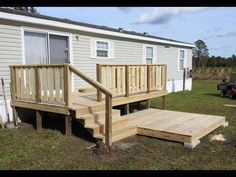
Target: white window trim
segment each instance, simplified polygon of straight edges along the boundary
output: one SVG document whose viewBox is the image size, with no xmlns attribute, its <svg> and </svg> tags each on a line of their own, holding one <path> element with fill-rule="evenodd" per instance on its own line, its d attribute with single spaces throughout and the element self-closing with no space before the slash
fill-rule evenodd
<svg viewBox="0 0 236 177">
<path fill-rule="evenodd" d="M 157 53 L 156 46 L 154 45 L 145 44 L 143 45 L 144 49 L 143 52 L 144 52 L 143 56 L 143 60 L 142 63 L 145 64 L 146 64 L 146 60 L 147 56 L 146 58 L 146 51 L 147 53 L 146 48 L 148 47 L 152 47 L 153 49 L 153 53 L 152 64 L 158 64 L 153 62 L 157 61 Z"/>
<path fill-rule="evenodd" d="M 111 52 L 111 48 L 110 50 L 109 46 L 112 41 L 104 39 L 98 38 L 96 38 L 95 40 L 94 38 L 95 44 L 96 55 L 95 58 L 100 59 L 107 59 L 111 60 L 115 58 L 109 58 L 109 52 Z M 103 42 L 107 42 L 108 44 L 108 48 L 107 50 L 108 54 L 107 52 L 107 57 L 101 57 L 97 56 L 97 41 Z"/>
<path fill-rule="evenodd" d="M 179 48 L 178 51 L 177 64 L 177 66 L 178 70 L 176 71 L 181 72 L 184 70 L 180 70 L 180 64 L 179 66 L 180 62 L 180 51 L 183 50 L 184 52 L 184 61 L 183 65 L 184 69 L 186 66 L 187 54 L 187 50 L 182 48 Z"/>
<path fill-rule="evenodd" d="M 69 56 L 68 61 L 69 59 L 70 64 L 73 64 L 74 60 L 73 62 L 73 52 L 72 48 L 73 50 L 72 41 L 72 33 L 63 32 L 59 31 L 44 29 L 35 28 L 23 26 L 21 26 L 21 34 L 22 50 L 22 64 L 25 64 L 26 60 L 25 59 L 25 52 L 24 35 L 24 31 L 27 31 L 39 33 L 44 33 L 48 35 L 48 37 L 50 33 L 51 34 L 62 36 L 67 36 L 69 40 L 68 43 L 69 41 Z M 74 77 L 72 73 L 72 91 L 74 91 Z M 50 61 L 50 58 L 49 59 Z"/>
<path fill-rule="evenodd" d="M 96 58 L 103 59 L 109 59 L 109 49 L 110 51 L 109 46 L 109 42 L 111 42 L 106 40 L 100 39 L 96 39 L 95 42 Z M 107 57 L 105 57 L 97 56 L 97 49 L 98 51 L 97 46 L 97 42 L 106 42 L 108 46 L 107 47 L 109 48 L 105 49 L 100 49 L 103 50 L 107 50 Z"/>
</svg>

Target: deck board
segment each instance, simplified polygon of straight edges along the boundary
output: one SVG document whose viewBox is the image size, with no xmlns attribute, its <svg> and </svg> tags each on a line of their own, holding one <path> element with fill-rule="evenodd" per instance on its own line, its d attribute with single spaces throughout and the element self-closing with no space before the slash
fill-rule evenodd
<svg viewBox="0 0 236 177">
<path fill-rule="evenodd" d="M 148 115 L 138 119 L 134 118 L 143 113 L 142 112 L 136 114 L 131 114 L 126 117 L 129 117 L 129 124 L 137 127 L 138 131 L 137 130 L 138 134 L 165 139 L 182 142 L 187 143 L 195 142 L 220 126 L 225 122 L 225 117 L 212 115 L 200 114 L 182 112 L 165 110 L 155 109 L 149 109 L 149 115 L 147 109 L 142 111 Z"/>
</svg>

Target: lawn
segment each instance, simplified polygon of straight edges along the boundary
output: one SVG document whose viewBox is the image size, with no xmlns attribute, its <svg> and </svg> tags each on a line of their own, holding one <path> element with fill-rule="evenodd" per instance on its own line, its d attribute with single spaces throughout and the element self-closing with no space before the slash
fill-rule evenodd
<svg viewBox="0 0 236 177">
<path fill-rule="evenodd" d="M 236 108 L 223 107 L 223 104 L 236 104 L 236 100 L 231 100 L 228 98 L 221 98 L 216 88 L 217 81 L 193 81 L 193 91 L 174 93 L 168 95 L 167 109 L 188 112 L 209 114 L 225 116 L 230 125 L 226 128 L 219 128 L 210 134 L 201 139 L 201 143 L 196 148 L 192 150 L 183 147 L 182 143 L 171 142 L 143 136 L 132 136 L 121 141 L 115 142 L 112 151 L 108 154 L 97 154 L 85 148 L 94 144 L 82 136 L 76 137 L 77 136 L 68 137 L 64 136 L 60 131 L 49 129 L 45 129 L 41 132 L 37 132 L 30 124 L 23 124 L 19 129 L 9 130 L 0 130 L 0 169 L 157 169 L 218 169 L 236 169 Z M 210 141 L 210 136 L 222 133 L 227 140 L 224 142 L 214 141 Z M 152 107 L 161 107 L 161 99 L 152 99 Z"/>
</svg>

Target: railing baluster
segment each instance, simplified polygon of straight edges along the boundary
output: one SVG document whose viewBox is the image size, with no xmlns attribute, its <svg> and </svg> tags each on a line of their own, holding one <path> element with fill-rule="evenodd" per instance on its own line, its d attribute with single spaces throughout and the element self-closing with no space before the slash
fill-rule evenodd
<svg viewBox="0 0 236 177">
<path fill-rule="evenodd" d="M 97 76 L 97 80 L 100 84 L 102 80 L 101 81 L 102 75 L 102 68 L 100 64 L 97 64 L 96 66 Z M 101 102 L 102 100 L 102 95 L 101 91 L 97 90 L 97 101 Z"/>
</svg>

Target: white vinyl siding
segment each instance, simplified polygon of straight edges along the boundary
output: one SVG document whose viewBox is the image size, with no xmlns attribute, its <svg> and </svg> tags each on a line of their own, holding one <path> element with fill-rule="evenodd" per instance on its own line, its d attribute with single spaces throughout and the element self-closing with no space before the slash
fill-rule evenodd
<svg viewBox="0 0 236 177">
<path fill-rule="evenodd" d="M 18 26 L 14 26 L 10 25 L 0 24 L 0 74 L 0 78 L 3 78 L 5 83 L 5 90 L 7 97 L 7 99 L 10 99 L 10 70 L 9 65 L 12 64 L 22 64 L 22 54 L 21 35 L 21 28 Z M 0 85 L 0 94 L 2 94 L 2 88 Z M 0 95 L 0 100 L 2 100 L 2 98 Z"/>
</svg>

